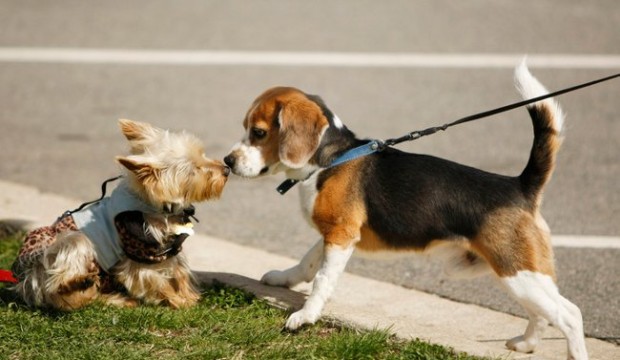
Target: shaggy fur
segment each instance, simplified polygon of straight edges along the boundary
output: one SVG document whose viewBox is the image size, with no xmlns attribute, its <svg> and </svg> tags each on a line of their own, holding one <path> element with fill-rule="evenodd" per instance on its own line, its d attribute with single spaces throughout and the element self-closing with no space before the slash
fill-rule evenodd
<svg viewBox="0 0 620 360">
<path fill-rule="evenodd" d="M 218 198 L 223 190 L 230 169 L 222 163 L 205 157 L 201 142 L 193 135 L 183 132 L 170 132 L 144 123 L 127 120 L 119 120 L 120 127 L 131 148 L 131 155 L 117 157 L 117 161 L 122 165 L 126 173 L 114 193 L 107 198 L 114 197 L 117 189 L 124 189 L 144 207 L 153 210 L 148 212 L 129 211 L 120 213 L 113 219 L 118 231 L 120 225 L 138 241 L 148 242 L 145 247 L 157 249 L 162 248 L 171 253 L 160 256 L 158 261 L 143 261 L 131 259 L 123 253 L 109 270 L 101 265 L 102 255 L 94 241 L 76 227 L 74 220 L 75 215 L 63 215 L 54 225 L 33 230 L 25 238 L 33 240 L 25 243 L 14 266 L 19 282 L 14 288 L 26 303 L 32 306 L 68 310 L 78 309 L 98 299 L 108 304 L 123 306 L 134 306 L 140 303 L 155 304 L 165 304 L 175 308 L 190 306 L 197 302 L 199 295 L 185 256 L 180 252 L 180 245 L 172 251 L 166 244 L 182 240 L 193 233 L 187 210 L 192 208 L 192 203 Z"/>
</svg>

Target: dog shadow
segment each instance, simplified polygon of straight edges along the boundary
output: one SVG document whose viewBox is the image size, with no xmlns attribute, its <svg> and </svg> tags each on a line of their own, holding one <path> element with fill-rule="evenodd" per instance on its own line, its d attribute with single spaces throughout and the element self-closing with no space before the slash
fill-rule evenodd
<svg viewBox="0 0 620 360">
<path fill-rule="evenodd" d="M 266 301 L 273 306 L 288 311 L 293 311 L 301 309 L 306 299 L 307 295 L 287 288 L 266 285 L 257 280 L 241 275 L 232 273 L 216 272 L 194 272 L 196 279 L 202 288 L 222 284 L 254 294 L 258 298 Z"/>
</svg>

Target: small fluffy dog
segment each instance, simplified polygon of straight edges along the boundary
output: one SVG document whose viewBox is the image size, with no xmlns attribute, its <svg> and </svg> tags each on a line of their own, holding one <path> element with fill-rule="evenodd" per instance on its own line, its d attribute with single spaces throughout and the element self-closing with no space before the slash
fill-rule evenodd
<svg viewBox="0 0 620 360">
<path fill-rule="evenodd" d="M 357 138 L 319 98 L 290 87 L 276 87 L 266 91 L 253 102 L 244 120 L 245 135 L 224 160 L 235 174 L 250 178 L 283 171 L 288 179 L 298 180 L 303 213 L 323 237 L 302 259 L 298 265 L 283 271 L 270 271 L 261 280 L 270 285 L 290 287 L 301 282 L 314 280 L 313 289 L 302 309 L 292 314 L 285 324 L 289 330 L 317 320 L 354 250 L 369 252 L 391 251 L 400 253 L 419 252 L 442 254 L 447 258 L 446 266 L 449 273 L 493 273 L 502 287 L 528 311 L 530 321 L 525 333 L 507 342 L 507 348 L 523 352 L 533 352 L 548 322 L 558 327 L 567 338 L 569 358 L 587 359 L 580 309 L 559 294 L 555 281 L 554 263 L 549 228 L 539 212 L 543 188 L 550 178 L 560 144 L 564 117 L 558 105 L 550 99 L 533 104 L 528 108 L 534 129 L 534 142 L 528 162 L 520 176 L 512 177 L 494 174 L 431 156 L 407 153 L 391 148 L 333 166 L 334 162 L 350 150 L 369 142 Z M 515 72 L 516 86 L 525 99 L 549 93 L 522 63 Z"/>
<path fill-rule="evenodd" d="M 141 302 L 149 304 L 164 304 L 177 308 L 193 305 L 200 298 L 192 275 L 181 249 L 182 242 L 193 233 L 190 217 L 193 213 L 192 203 L 218 198 L 223 190 L 230 169 L 221 162 L 209 159 L 205 156 L 201 142 L 194 136 L 184 132 L 176 133 L 157 128 L 146 123 L 120 119 L 120 128 L 131 146 L 131 155 L 116 158 L 126 171 L 120 183 L 109 196 L 80 210 L 63 214 L 53 225 L 36 229 L 28 233 L 12 269 L 19 281 L 15 291 L 31 306 L 70 310 L 81 308 L 97 299 L 119 306 L 135 306 Z"/>
</svg>

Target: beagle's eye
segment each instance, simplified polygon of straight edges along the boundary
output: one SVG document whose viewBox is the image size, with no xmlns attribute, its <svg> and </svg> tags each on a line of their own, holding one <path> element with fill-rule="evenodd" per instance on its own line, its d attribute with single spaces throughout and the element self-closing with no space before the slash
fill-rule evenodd
<svg viewBox="0 0 620 360">
<path fill-rule="evenodd" d="M 253 128 L 252 127 L 251 132 L 252 137 L 258 140 L 263 139 L 266 135 L 267 134 L 266 130 L 259 128 Z"/>
</svg>

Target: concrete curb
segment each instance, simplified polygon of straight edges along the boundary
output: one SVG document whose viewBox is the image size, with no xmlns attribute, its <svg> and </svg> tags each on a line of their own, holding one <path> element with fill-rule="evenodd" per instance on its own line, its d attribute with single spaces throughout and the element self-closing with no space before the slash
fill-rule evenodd
<svg viewBox="0 0 620 360">
<path fill-rule="evenodd" d="M 523 332 L 527 324 L 527 320 L 474 305 L 455 302 L 430 294 L 345 273 L 340 280 L 333 298 L 328 303 L 323 315 L 349 325 L 365 328 L 386 328 L 401 338 L 418 338 L 450 347 L 474 355 L 499 357 L 503 359 L 565 359 L 566 347 L 564 338 L 560 332 L 550 327 L 535 354 L 522 354 L 508 351 L 504 346 L 506 340 Z M 247 290 L 279 307 L 287 309 L 299 309 L 310 289 L 310 284 L 300 285 L 292 290 L 265 286 L 256 281 L 268 270 L 287 268 L 296 264 L 296 260 L 199 234 L 188 239 L 184 245 L 184 250 L 188 255 L 190 263 L 202 281 L 207 282 L 215 280 Z M 8 182 L 0 181 L 0 219 L 30 219 L 36 223 L 49 224 L 65 210 L 75 208 L 80 202 L 50 194 L 40 193 L 37 189 Z M 620 358 L 620 347 L 597 339 L 587 338 L 587 345 L 591 359 L 610 360 Z"/>
</svg>

